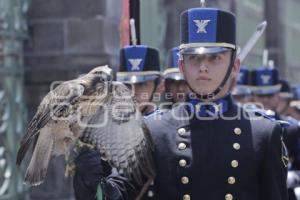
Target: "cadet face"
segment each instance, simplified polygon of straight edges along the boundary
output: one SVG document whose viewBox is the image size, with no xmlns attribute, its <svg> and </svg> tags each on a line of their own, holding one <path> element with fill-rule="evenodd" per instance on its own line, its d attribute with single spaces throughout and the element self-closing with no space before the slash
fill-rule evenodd
<svg viewBox="0 0 300 200">
<path fill-rule="evenodd" d="M 184 75 L 190 87 L 198 94 L 211 94 L 220 85 L 224 78 L 230 63 L 231 51 L 226 51 L 224 52 L 211 54 L 197 55 L 184 55 L 182 60 L 179 61 L 180 70 Z M 235 60 L 233 68 L 230 76 L 221 92 L 217 96 L 217 98 L 223 96 L 228 92 L 231 81 L 231 79 L 236 77 L 239 71 L 240 65 L 239 60 Z"/>
<path fill-rule="evenodd" d="M 180 102 L 181 102 L 185 101 L 185 97 L 189 90 L 188 91 L 188 87 L 185 81 L 184 80 L 180 80 L 166 79 L 165 81 L 165 85 L 166 93 L 169 93 L 172 97 L 172 99 L 173 103 Z"/>
<path fill-rule="evenodd" d="M 299 122 L 300 120 L 300 109 L 298 109 L 294 107 L 288 107 L 288 111 L 287 109 L 286 115 L 288 115 L 298 120 Z"/>
<path fill-rule="evenodd" d="M 274 93 L 272 94 L 268 94 L 260 95 L 254 94 L 253 98 L 254 102 L 260 103 L 263 104 L 263 105 L 265 109 L 269 109 L 275 111 L 276 111 L 277 106 L 279 102 L 280 97 L 278 93 Z"/>
<path fill-rule="evenodd" d="M 148 103 L 150 100 L 152 94 L 153 94 L 155 87 L 155 82 L 153 81 L 145 81 L 147 82 L 138 83 L 134 84 L 134 90 L 136 99 L 139 104 L 141 104 L 140 109 L 141 111 L 144 108 L 143 103 Z"/>
<path fill-rule="evenodd" d="M 277 110 L 278 114 L 285 115 L 285 113 L 289 105 L 289 100 L 285 98 L 280 97 L 278 103 L 277 107 L 276 108 L 276 112 Z"/>
</svg>

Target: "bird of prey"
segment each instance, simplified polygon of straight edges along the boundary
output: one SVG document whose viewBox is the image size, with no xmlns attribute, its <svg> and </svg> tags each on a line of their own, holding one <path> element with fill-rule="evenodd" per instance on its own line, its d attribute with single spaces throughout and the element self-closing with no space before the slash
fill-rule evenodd
<svg viewBox="0 0 300 200">
<path fill-rule="evenodd" d="M 35 115 L 29 124 L 27 132 L 22 139 L 20 145 L 17 156 L 17 165 L 20 165 L 25 155 L 28 151 L 31 145 L 33 145 L 33 151 L 29 165 L 24 178 L 25 183 L 31 185 L 40 185 L 45 179 L 49 162 L 51 156 L 64 155 L 69 161 L 75 146 L 86 144 L 100 151 L 101 158 L 108 161 L 110 165 L 138 184 L 142 184 L 145 177 L 148 181 L 154 179 L 155 173 L 152 155 L 153 151 L 153 145 L 149 132 L 143 123 L 143 119 L 137 107 L 131 92 L 124 84 L 112 81 L 111 69 L 106 66 L 101 66 L 95 68 L 88 73 L 76 79 L 64 82 L 48 93 L 44 98 L 39 106 Z"/>
</svg>

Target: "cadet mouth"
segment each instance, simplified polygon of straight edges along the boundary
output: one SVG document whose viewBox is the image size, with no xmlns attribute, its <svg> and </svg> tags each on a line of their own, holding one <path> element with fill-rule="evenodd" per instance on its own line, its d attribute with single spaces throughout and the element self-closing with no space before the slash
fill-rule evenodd
<svg viewBox="0 0 300 200">
<path fill-rule="evenodd" d="M 204 81 L 210 81 L 211 79 L 205 76 L 201 76 L 197 78 L 197 80 Z"/>
</svg>

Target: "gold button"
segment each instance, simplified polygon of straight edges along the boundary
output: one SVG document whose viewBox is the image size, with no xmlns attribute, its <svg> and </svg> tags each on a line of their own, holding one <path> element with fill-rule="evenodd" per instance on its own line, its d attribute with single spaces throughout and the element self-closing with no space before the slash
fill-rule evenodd
<svg viewBox="0 0 300 200">
<path fill-rule="evenodd" d="M 234 132 L 236 135 L 240 135 L 242 131 L 241 130 L 240 128 L 236 128 L 235 127 Z"/>
<path fill-rule="evenodd" d="M 151 190 L 149 190 L 147 195 L 149 196 L 147 197 L 153 197 L 154 195 L 153 191 Z"/>
<path fill-rule="evenodd" d="M 230 184 L 234 184 L 236 181 L 234 177 L 229 177 L 228 180 L 229 185 Z"/>
<path fill-rule="evenodd" d="M 179 128 L 178 130 L 178 134 L 182 136 L 182 134 L 183 136 L 186 132 L 185 128 Z"/>
<path fill-rule="evenodd" d="M 231 166 L 234 168 L 238 167 L 239 164 L 237 160 L 232 160 L 231 162 Z"/>
<path fill-rule="evenodd" d="M 191 196 L 187 194 L 186 193 L 183 197 L 183 200 L 191 200 Z"/>
<path fill-rule="evenodd" d="M 188 162 L 184 159 L 180 159 L 182 160 L 179 160 L 179 164 L 181 167 L 185 167 L 187 163 Z"/>
<path fill-rule="evenodd" d="M 178 145 L 178 149 L 182 150 L 186 149 L 186 144 L 184 143 L 179 143 Z"/>
<path fill-rule="evenodd" d="M 188 184 L 189 182 L 189 178 L 185 176 L 181 178 L 181 182 L 184 184 Z"/>
<path fill-rule="evenodd" d="M 240 144 L 239 143 L 235 143 L 234 142 L 233 147 L 235 150 L 239 150 L 240 148 Z"/>
<path fill-rule="evenodd" d="M 233 198 L 232 194 L 229 194 L 229 193 L 225 195 L 225 200 L 233 200 Z"/>
</svg>

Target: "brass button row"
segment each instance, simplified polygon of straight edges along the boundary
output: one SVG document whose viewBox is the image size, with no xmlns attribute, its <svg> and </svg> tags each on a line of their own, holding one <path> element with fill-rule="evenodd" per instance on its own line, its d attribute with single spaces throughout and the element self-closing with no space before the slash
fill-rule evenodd
<svg viewBox="0 0 300 200">
<path fill-rule="evenodd" d="M 229 176 L 227 180 L 228 184 L 232 185 L 236 183 L 236 178 L 232 176 Z M 239 166 L 239 162 L 237 160 L 233 160 L 231 161 L 231 165 L 233 168 L 237 168 Z M 242 132 L 240 128 L 236 127 L 234 130 L 234 134 L 239 136 L 240 134 L 241 136 Z M 234 143 L 233 145 L 233 149 L 238 150 L 236 151 L 240 150 L 241 147 L 239 143 Z M 233 195 L 229 193 L 225 195 L 225 200 L 233 200 Z"/>
</svg>

